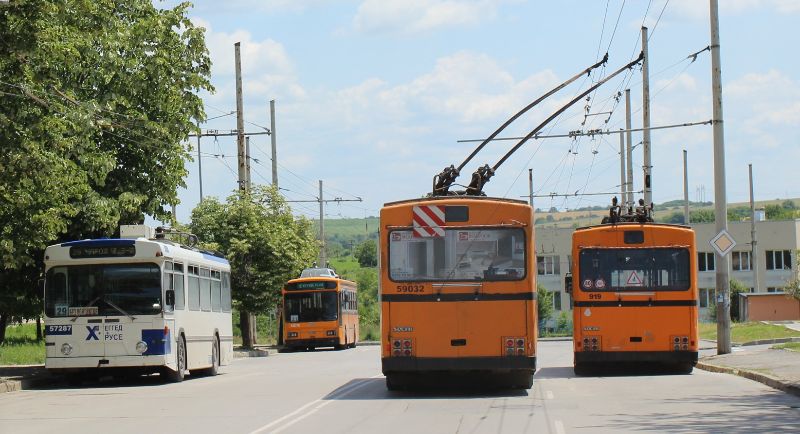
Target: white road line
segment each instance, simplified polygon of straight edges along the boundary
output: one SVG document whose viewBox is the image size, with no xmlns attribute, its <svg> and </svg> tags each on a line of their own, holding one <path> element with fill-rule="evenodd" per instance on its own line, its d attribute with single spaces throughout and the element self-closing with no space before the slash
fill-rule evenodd
<svg viewBox="0 0 800 434">
<path fill-rule="evenodd" d="M 278 419 L 251 432 L 253 434 L 267 432 L 269 429 L 286 421 L 286 423 L 268 432 L 277 433 L 304 419 L 330 403 L 335 399 L 340 398 L 356 390 L 369 384 L 369 379 L 365 379 L 351 385 L 338 391 L 327 399 L 321 398 L 308 403 L 290 413 L 285 415 Z M 318 405 L 306 413 L 294 419 L 291 418 L 316 404 Z M 369 378 L 371 379 L 383 377 L 381 375 L 377 375 Z M 292 420 L 287 421 L 287 418 Z"/>
<path fill-rule="evenodd" d="M 555 420 L 554 422 L 555 432 L 558 434 L 565 434 L 565 429 L 563 424 L 561 420 Z"/>
<path fill-rule="evenodd" d="M 547 392 L 546 390 L 546 398 L 551 400 L 554 399 L 554 395 L 552 391 L 548 390 Z"/>
</svg>

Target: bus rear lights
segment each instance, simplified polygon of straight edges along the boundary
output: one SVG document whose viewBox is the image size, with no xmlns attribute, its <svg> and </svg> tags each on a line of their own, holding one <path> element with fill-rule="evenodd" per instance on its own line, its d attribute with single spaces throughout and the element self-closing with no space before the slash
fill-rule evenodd
<svg viewBox="0 0 800 434">
<path fill-rule="evenodd" d="M 602 347 L 601 342 L 601 338 L 596 336 L 589 336 L 583 338 L 583 351 L 600 351 Z"/>
<path fill-rule="evenodd" d="M 392 346 L 396 349 L 399 349 L 401 346 L 401 340 L 397 339 L 393 340 Z"/>
<path fill-rule="evenodd" d="M 689 351 L 689 340 L 688 336 L 673 336 L 671 338 L 672 346 L 674 351 Z"/>
<path fill-rule="evenodd" d="M 517 348 L 517 355 L 522 356 L 526 355 L 525 354 L 525 349 L 523 348 Z"/>
<path fill-rule="evenodd" d="M 412 346 L 412 341 L 408 339 L 404 339 L 406 340 L 403 340 L 403 347 L 407 349 L 410 349 Z"/>
<path fill-rule="evenodd" d="M 392 342 L 393 349 L 392 354 L 394 356 L 411 356 L 413 352 L 413 344 L 412 340 L 408 339 L 393 339 Z"/>
<path fill-rule="evenodd" d="M 525 340 L 522 338 L 518 338 L 516 341 L 517 346 L 519 347 L 523 347 L 525 343 Z"/>
<path fill-rule="evenodd" d="M 72 350 L 73 350 L 72 346 L 68 343 L 63 343 L 60 350 L 63 355 L 67 355 L 71 354 Z"/>
<path fill-rule="evenodd" d="M 298 337 L 298 333 L 296 332 L 288 332 L 288 337 L 290 338 L 294 338 Z"/>
<path fill-rule="evenodd" d="M 513 347 L 514 345 L 514 340 L 512 339 L 507 339 L 506 342 L 506 347 Z"/>
<path fill-rule="evenodd" d="M 412 353 L 410 348 L 406 348 L 403 352 L 404 356 L 411 356 Z"/>
<path fill-rule="evenodd" d="M 503 337 L 502 340 L 505 350 L 505 356 L 525 355 L 525 346 L 526 340 L 522 337 Z"/>
<path fill-rule="evenodd" d="M 400 357 L 398 356 L 402 356 L 402 350 L 398 349 L 394 349 L 393 354 L 393 356 Z"/>
<path fill-rule="evenodd" d="M 328 330 L 327 332 L 326 330 L 326 335 L 329 336 L 334 336 L 336 335 L 336 331 L 334 330 Z"/>
<path fill-rule="evenodd" d="M 147 344 L 143 341 L 139 341 L 136 345 L 135 348 L 138 353 L 142 354 L 146 352 L 148 348 Z"/>
</svg>

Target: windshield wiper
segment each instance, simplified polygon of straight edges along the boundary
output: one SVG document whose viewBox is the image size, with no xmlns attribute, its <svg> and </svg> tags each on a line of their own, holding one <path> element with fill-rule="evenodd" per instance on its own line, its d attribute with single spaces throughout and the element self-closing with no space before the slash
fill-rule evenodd
<svg viewBox="0 0 800 434">
<path fill-rule="evenodd" d="M 103 301 L 121 313 L 125 315 L 131 319 L 134 322 L 136 318 L 118 306 L 116 304 L 105 298 L 103 298 Z"/>
<path fill-rule="evenodd" d="M 84 308 L 93 306 L 102 296 L 98 296 L 87 304 L 88 305 L 83 306 Z M 80 315 L 74 317 L 69 321 L 74 322 L 75 322 Z"/>
</svg>

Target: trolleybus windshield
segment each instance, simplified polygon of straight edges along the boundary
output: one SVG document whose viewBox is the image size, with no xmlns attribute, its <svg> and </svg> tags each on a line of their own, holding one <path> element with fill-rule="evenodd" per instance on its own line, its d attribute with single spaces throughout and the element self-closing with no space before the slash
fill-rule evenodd
<svg viewBox="0 0 800 434">
<path fill-rule="evenodd" d="M 137 264 L 107 264 L 60 266 L 49 268 L 46 278 L 45 305 L 46 314 L 51 317 L 98 315 L 146 315 L 161 313 L 161 273 L 157 264 L 139 263 Z"/>
<path fill-rule="evenodd" d="M 336 291 L 326 291 L 322 292 L 287 293 L 285 296 L 285 317 L 288 322 L 303 322 L 332 321 L 338 319 L 338 297 Z"/>
<path fill-rule="evenodd" d="M 481 229 L 459 228 L 448 228 L 443 230 L 443 236 L 425 237 L 416 237 L 411 230 L 397 230 L 389 233 L 389 258 L 390 278 L 395 281 L 473 281 L 520 280 L 526 277 L 525 236 L 522 228 L 493 228 Z"/>
<path fill-rule="evenodd" d="M 690 286 L 690 260 L 689 250 L 684 248 L 639 248 L 607 249 L 585 249 L 580 252 L 580 276 L 579 286 L 584 291 L 671 291 L 688 290 Z"/>
</svg>

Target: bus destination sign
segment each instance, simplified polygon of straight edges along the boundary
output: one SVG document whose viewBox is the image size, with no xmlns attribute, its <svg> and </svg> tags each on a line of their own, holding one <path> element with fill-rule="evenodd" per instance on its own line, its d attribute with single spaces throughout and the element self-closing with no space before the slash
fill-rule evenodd
<svg viewBox="0 0 800 434">
<path fill-rule="evenodd" d="M 70 257 L 74 259 L 89 258 L 114 257 L 131 257 L 136 255 L 136 249 L 134 245 L 110 245 L 104 246 L 74 246 L 70 247 Z"/>
<path fill-rule="evenodd" d="M 309 290 L 332 289 L 336 289 L 336 282 L 330 281 L 308 281 L 306 282 L 293 282 L 287 285 L 287 290 Z"/>
</svg>

